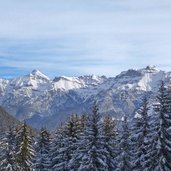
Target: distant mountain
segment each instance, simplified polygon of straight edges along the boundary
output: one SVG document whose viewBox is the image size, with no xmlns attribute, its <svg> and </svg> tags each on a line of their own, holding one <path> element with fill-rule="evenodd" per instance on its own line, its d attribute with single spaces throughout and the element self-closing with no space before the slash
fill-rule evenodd
<svg viewBox="0 0 171 171">
<path fill-rule="evenodd" d="M 162 79 L 170 85 L 171 79 L 171 72 L 162 71 L 153 66 L 147 66 L 146 68 L 135 70 L 137 69 L 132 69 L 123 72 L 115 77 L 108 78 L 104 76 L 97 76 L 93 75 L 76 77 L 65 77 L 67 76 L 56 77 L 52 80 L 38 70 L 33 71 L 28 75 L 9 80 L 0 79 L 0 103 L 8 112 L 13 113 L 15 117 L 21 120 L 26 119 L 32 126 L 37 127 L 46 126 L 51 129 L 56 125 L 67 118 L 72 113 L 85 113 L 89 112 L 94 101 L 97 101 L 101 114 L 111 114 L 116 117 L 121 118 L 125 114 L 132 116 L 135 110 L 139 107 L 141 99 L 145 94 L 150 95 L 153 99 L 158 89 Z"/>
<path fill-rule="evenodd" d="M 8 113 L 1 107 L 0 108 L 0 132 L 2 132 L 9 129 L 11 127 L 12 129 L 12 127 L 17 125 L 21 123 L 20 122 Z"/>
</svg>

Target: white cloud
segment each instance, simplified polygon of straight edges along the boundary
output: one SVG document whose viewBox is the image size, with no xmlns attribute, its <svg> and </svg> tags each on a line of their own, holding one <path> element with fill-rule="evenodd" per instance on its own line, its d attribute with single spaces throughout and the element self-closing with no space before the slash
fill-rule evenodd
<svg viewBox="0 0 171 171">
<path fill-rule="evenodd" d="M 0 1 L 1 10 L 0 11 L 0 67 L 32 68 L 36 66 L 49 72 L 60 71 L 67 75 L 76 73 L 81 74 L 92 73 L 114 75 L 124 69 L 131 67 L 143 67 L 144 65 L 153 64 L 158 65 L 168 70 L 171 65 L 170 55 L 171 53 L 171 0 L 143 0 L 139 1 L 135 0 L 85 0 L 75 0 L 65 1 L 53 0 L 49 1 L 45 0 L 33 0 L 27 1 L 15 0 Z"/>
</svg>

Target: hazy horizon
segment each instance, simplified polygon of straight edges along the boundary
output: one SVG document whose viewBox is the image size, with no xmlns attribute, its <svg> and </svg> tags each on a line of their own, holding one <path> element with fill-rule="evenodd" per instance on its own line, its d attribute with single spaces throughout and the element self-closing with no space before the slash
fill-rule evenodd
<svg viewBox="0 0 171 171">
<path fill-rule="evenodd" d="M 169 71 L 171 72 L 171 70 L 163 70 L 160 68 L 154 65 L 148 65 L 146 66 L 145 66 L 141 68 L 129 68 L 121 71 L 110 76 L 102 74 L 102 75 L 90 73 L 88 74 L 69 75 L 71 74 L 67 75 L 60 75 L 57 73 L 53 73 L 53 77 L 52 75 L 48 75 L 48 73 L 46 73 L 42 70 L 36 69 L 36 68 L 25 73 L 21 73 L 17 75 L 9 76 L 5 76 L 0 78 L 1 80 L 1 78 L 4 79 L 11 79 L 19 77 L 26 76 L 32 73 L 33 72 L 35 72 L 35 70 L 39 72 L 41 72 L 41 74 L 43 74 L 48 77 L 52 80 L 56 77 L 73 77 L 88 76 L 106 76 L 107 78 L 114 77 L 122 73 L 123 72 L 128 71 L 130 69 L 137 70 L 146 69 L 148 67 L 156 68 L 157 70 L 166 71 L 166 72 Z"/>
</svg>

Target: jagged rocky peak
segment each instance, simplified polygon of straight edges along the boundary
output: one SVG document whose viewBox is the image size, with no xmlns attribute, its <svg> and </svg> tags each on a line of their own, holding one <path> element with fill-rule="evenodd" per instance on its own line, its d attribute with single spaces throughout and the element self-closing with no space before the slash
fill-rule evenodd
<svg viewBox="0 0 171 171">
<path fill-rule="evenodd" d="M 149 65 L 144 69 L 143 70 L 150 73 L 159 72 L 160 70 L 154 65 Z"/>
<path fill-rule="evenodd" d="M 61 81 L 67 82 L 71 82 L 75 83 L 74 82 L 79 84 L 83 86 L 84 84 L 84 86 L 93 85 L 97 85 L 104 82 L 106 79 L 107 81 L 107 77 L 103 76 L 89 75 L 83 75 L 85 76 L 73 77 L 68 77 L 64 76 L 56 77 L 53 79 L 53 82 L 63 82 Z"/>
<path fill-rule="evenodd" d="M 36 69 L 35 69 L 28 75 L 32 77 L 32 76 L 37 78 L 41 78 L 46 80 L 50 80 L 49 77 L 44 74 L 38 70 Z"/>
<path fill-rule="evenodd" d="M 52 80 L 55 82 L 57 82 L 61 80 L 70 81 L 72 81 L 78 78 L 76 77 L 72 77 L 62 76 L 58 76 L 60 77 L 56 77 Z"/>
<path fill-rule="evenodd" d="M 12 88 L 12 89 L 16 88 L 14 89 L 22 89 L 27 87 L 34 88 L 34 89 L 39 87 L 39 85 L 49 83 L 50 79 L 45 75 L 39 71 L 37 70 L 33 70 L 32 72 L 27 75 L 15 78 L 10 81 L 10 85 Z"/>
<path fill-rule="evenodd" d="M 144 75 L 146 73 L 159 73 L 157 72 L 162 71 L 160 70 L 154 65 L 148 65 L 148 66 L 142 69 L 136 70 L 138 69 L 130 69 L 126 71 L 120 72 L 122 73 L 117 76 L 116 77 L 116 78 L 125 77 L 131 77 L 129 78 L 133 77 L 132 78 L 136 77 L 140 77 Z"/>
<path fill-rule="evenodd" d="M 93 75 L 89 75 L 79 76 L 80 79 L 93 80 L 106 79 L 108 78 L 105 76 L 99 76 L 92 74 Z"/>
<path fill-rule="evenodd" d="M 32 70 L 31 74 L 34 75 L 38 75 L 42 73 L 38 70 L 36 69 L 35 69 L 33 70 Z"/>
<path fill-rule="evenodd" d="M 115 77 L 117 78 L 121 78 L 126 77 L 127 79 L 127 77 L 131 78 L 138 77 L 142 76 L 142 73 L 140 71 L 133 69 L 129 69 L 129 70 L 121 72 L 122 73 Z"/>
<path fill-rule="evenodd" d="M 60 77 L 55 77 L 53 80 L 53 82 L 57 82 L 62 78 Z"/>
<path fill-rule="evenodd" d="M 65 91 L 71 90 L 74 89 L 78 89 L 82 87 L 83 87 L 83 85 L 78 78 L 79 77 L 72 77 L 62 76 L 58 76 L 60 77 L 56 77 L 53 79 L 52 86 L 51 84 L 52 89 L 56 90 L 60 90 L 58 89 Z"/>
<path fill-rule="evenodd" d="M 90 84 L 94 85 L 97 85 L 103 83 L 106 79 L 107 81 L 107 77 L 103 76 L 91 75 L 86 75 L 78 77 L 79 79 L 83 81 L 86 85 L 92 85 Z"/>
</svg>

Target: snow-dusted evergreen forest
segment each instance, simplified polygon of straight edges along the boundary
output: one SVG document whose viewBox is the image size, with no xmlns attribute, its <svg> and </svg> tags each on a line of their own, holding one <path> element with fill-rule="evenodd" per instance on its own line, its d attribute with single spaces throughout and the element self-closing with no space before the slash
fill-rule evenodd
<svg viewBox="0 0 171 171">
<path fill-rule="evenodd" d="M 162 83 L 155 101 L 152 105 L 148 103 L 149 99 L 144 97 L 141 108 L 135 113 L 135 117 L 129 121 L 126 116 L 121 119 L 123 120 L 116 120 L 108 115 L 101 117 L 98 111 L 98 106 L 95 104 L 92 108 L 92 113 L 80 115 L 75 114 L 71 115 L 69 119 L 56 129 L 55 133 L 50 133 L 44 128 L 36 135 L 31 132 L 29 127 L 24 122 L 22 125 L 11 128 L 7 131 L 1 133 L 0 144 L 0 170 L 3 171 L 116 171 L 171 171 L 171 90 Z"/>
</svg>

